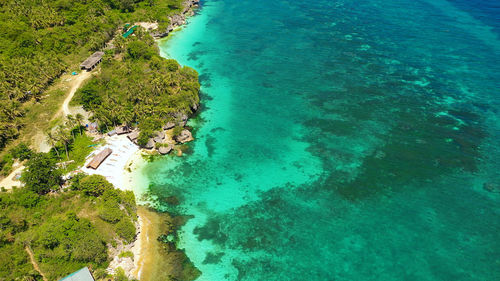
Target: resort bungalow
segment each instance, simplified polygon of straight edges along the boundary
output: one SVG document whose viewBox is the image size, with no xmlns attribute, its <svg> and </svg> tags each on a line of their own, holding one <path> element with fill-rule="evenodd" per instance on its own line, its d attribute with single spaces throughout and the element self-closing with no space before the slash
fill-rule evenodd
<svg viewBox="0 0 500 281">
<path fill-rule="evenodd" d="M 107 133 L 108 136 L 112 136 L 117 134 L 117 131 L 115 130 L 113 130 Z"/>
<path fill-rule="evenodd" d="M 98 131 L 98 126 L 97 122 L 93 122 L 91 123 L 86 125 L 87 128 L 90 133 L 97 133 Z"/>
<path fill-rule="evenodd" d="M 123 126 L 116 128 L 116 134 L 120 135 L 125 134 L 130 132 L 132 130 L 127 126 Z"/>
<path fill-rule="evenodd" d="M 60 281 L 95 281 L 95 280 L 87 266 L 59 280 Z"/>
<path fill-rule="evenodd" d="M 87 165 L 87 168 L 97 169 L 101 164 L 112 152 L 113 151 L 109 148 L 106 148 L 94 157 L 91 162 Z"/>
<path fill-rule="evenodd" d="M 80 66 L 81 69 L 84 70 L 90 71 L 95 68 L 96 65 L 100 63 L 105 52 L 97 51 L 84 61 Z"/>
<path fill-rule="evenodd" d="M 127 136 L 130 140 L 131 141 L 135 143 L 137 140 L 139 136 L 139 131 L 134 131 L 128 135 Z"/>
</svg>

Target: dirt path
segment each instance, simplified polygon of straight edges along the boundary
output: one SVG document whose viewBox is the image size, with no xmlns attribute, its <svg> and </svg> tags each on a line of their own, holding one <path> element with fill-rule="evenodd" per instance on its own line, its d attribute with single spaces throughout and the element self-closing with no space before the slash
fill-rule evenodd
<svg viewBox="0 0 500 281">
<path fill-rule="evenodd" d="M 25 166 L 21 165 L 20 166 L 14 169 L 7 177 L 3 178 L 0 182 L 0 187 L 3 187 L 7 189 L 8 190 L 12 189 L 14 186 L 18 186 L 18 188 L 21 184 L 21 182 L 20 181 L 15 179 L 15 176 L 19 173 L 25 168 L 23 167 Z"/>
<path fill-rule="evenodd" d="M 84 81 L 91 77 L 92 72 L 83 71 L 75 76 L 70 76 L 73 78 L 67 82 L 63 82 L 65 86 L 70 88 L 69 92 L 66 97 L 59 109 L 52 119 L 54 119 L 62 115 L 63 117 L 72 114 L 74 115 L 78 113 L 82 114 L 87 121 L 88 117 L 88 113 L 83 110 L 83 108 L 76 108 L 73 110 L 69 108 L 69 104 L 77 91 Z M 47 142 L 44 132 L 39 131 L 33 138 L 35 144 L 38 144 L 38 152 L 50 152 L 51 146 Z"/>
<path fill-rule="evenodd" d="M 83 82 L 90 77 L 91 77 L 91 72 L 83 71 L 76 76 L 74 80 L 70 81 L 69 85 L 70 89 L 70 91 L 68 95 L 64 101 L 61 107 L 61 108 L 56 116 L 61 112 L 65 115 L 64 116 L 71 114 L 71 112 L 69 108 L 69 104 L 73 97 L 76 92 Z"/>
<path fill-rule="evenodd" d="M 25 249 L 28 254 L 30 258 L 31 263 L 36 271 L 38 271 L 42 277 L 44 281 L 48 281 L 48 280 L 42 272 L 39 267 L 35 259 L 34 254 L 29 246 L 26 246 Z"/>
</svg>

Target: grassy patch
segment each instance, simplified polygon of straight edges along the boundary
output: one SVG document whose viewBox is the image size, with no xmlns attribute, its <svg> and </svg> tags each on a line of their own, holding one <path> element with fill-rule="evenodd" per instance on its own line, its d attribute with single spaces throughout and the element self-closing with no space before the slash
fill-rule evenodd
<svg viewBox="0 0 500 281">
<path fill-rule="evenodd" d="M 119 254 L 119 258 L 126 258 L 128 257 L 133 259 L 134 255 L 131 251 L 124 251 L 126 252 L 122 252 Z"/>
<path fill-rule="evenodd" d="M 70 148 L 69 155 L 70 160 L 74 160 L 74 162 L 68 165 L 64 170 L 68 172 L 73 170 L 84 164 L 86 158 L 94 149 L 94 143 L 91 138 L 85 134 L 75 136 L 75 140 Z"/>
</svg>

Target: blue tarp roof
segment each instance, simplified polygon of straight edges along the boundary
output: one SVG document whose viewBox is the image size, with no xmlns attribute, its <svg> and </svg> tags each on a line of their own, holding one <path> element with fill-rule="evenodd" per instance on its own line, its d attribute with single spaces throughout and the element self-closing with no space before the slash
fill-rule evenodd
<svg viewBox="0 0 500 281">
<path fill-rule="evenodd" d="M 95 281 L 95 280 L 87 267 L 85 267 L 59 280 L 60 281 Z"/>
<path fill-rule="evenodd" d="M 125 39 L 126 38 L 133 33 L 138 26 L 136 25 L 135 25 L 132 27 L 126 32 L 122 35 Z"/>
</svg>

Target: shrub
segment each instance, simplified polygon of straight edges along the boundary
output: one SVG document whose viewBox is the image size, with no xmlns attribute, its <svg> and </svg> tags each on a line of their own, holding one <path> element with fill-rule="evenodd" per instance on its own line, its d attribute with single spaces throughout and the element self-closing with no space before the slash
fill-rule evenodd
<svg viewBox="0 0 500 281">
<path fill-rule="evenodd" d="M 16 159 L 18 159 L 22 161 L 29 159 L 30 159 L 33 153 L 31 149 L 25 144 L 27 143 L 22 142 L 11 150 L 12 157 Z"/>
<path fill-rule="evenodd" d="M 95 80 L 91 80 L 78 91 L 77 96 L 80 100 L 85 110 L 88 110 L 97 106 L 101 104 L 102 103 L 102 99 L 98 92 L 99 87 L 98 86 L 97 82 Z"/>
<path fill-rule="evenodd" d="M 138 59 L 142 58 L 147 59 L 151 59 L 151 58 L 153 54 L 151 51 L 151 49 L 145 42 L 141 41 L 133 41 L 128 44 L 127 48 L 127 52 L 129 56 L 133 59 Z"/>
<path fill-rule="evenodd" d="M 122 220 L 115 225 L 115 229 L 118 235 L 129 243 L 133 240 L 136 234 L 136 229 L 134 225 L 129 218 L 123 218 Z"/>
<path fill-rule="evenodd" d="M 80 237 L 73 242 L 74 244 L 72 248 L 72 258 L 75 260 L 84 262 L 93 261 L 97 263 L 101 263 L 107 260 L 108 257 L 107 252 L 107 248 L 104 241 L 100 238 L 98 233 L 92 227 L 91 231 L 87 231 L 86 233 L 81 233 Z"/>
<path fill-rule="evenodd" d="M 104 268 L 100 268 L 98 269 L 93 272 L 93 276 L 98 280 L 104 279 L 109 277 L 109 275 L 105 269 Z"/>
<path fill-rule="evenodd" d="M 130 251 L 127 251 L 120 253 L 118 257 L 121 258 L 128 258 L 126 257 L 133 258 L 134 256 L 134 254 Z"/>
<path fill-rule="evenodd" d="M 105 177 L 101 175 L 89 175 L 91 176 L 87 176 L 79 181 L 79 186 L 77 187 L 87 195 L 90 196 L 98 197 L 102 195 L 105 191 L 112 190 L 114 189 L 113 185 L 107 181 Z"/>
<path fill-rule="evenodd" d="M 40 196 L 36 193 L 31 190 L 23 188 L 22 188 L 14 190 L 14 195 L 16 199 L 17 204 L 26 208 L 32 208 L 36 206 L 40 201 Z"/>
<path fill-rule="evenodd" d="M 131 191 L 122 191 L 120 194 L 120 201 L 121 203 L 125 208 L 131 217 L 135 218 L 136 214 L 136 205 L 135 196 L 133 192 Z"/>
<path fill-rule="evenodd" d="M 184 129 L 184 128 L 180 126 L 176 126 L 176 128 L 175 126 L 172 132 L 173 136 L 179 136 Z"/>
<path fill-rule="evenodd" d="M 46 153 L 37 153 L 39 154 L 34 154 L 32 158 L 27 162 L 25 171 L 22 175 L 21 179 L 25 184 L 28 189 L 33 191 L 39 194 L 45 194 L 52 190 L 54 190 L 58 188 L 61 182 L 61 172 L 57 169 L 56 165 L 56 161 L 52 158 Z"/>
<path fill-rule="evenodd" d="M 13 156 L 9 153 L 8 153 L 4 155 L 0 161 L 0 167 L 2 171 L 1 174 L 5 176 L 9 175 L 12 170 L 12 168 L 14 161 Z"/>
<path fill-rule="evenodd" d="M 117 202 L 113 202 L 107 201 L 108 202 L 104 202 L 99 206 L 98 211 L 98 216 L 105 221 L 112 223 L 116 223 L 120 221 L 120 220 L 123 216 L 124 215 L 122 211 L 121 211 Z"/>
<path fill-rule="evenodd" d="M 128 277 L 126 275 L 124 270 L 120 267 L 118 267 L 115 271 L 114 280 L 117 281 L 129 281 Z"/>
<path fill-rule="evenodd" d="M 73 190 L 81 190 L 81 183 L 80 185 L 81 180 L 88 176 L 87 175 L 83 173 L 79 173 L 75 175 L 74 175 L 70 181 L 71 183 L 70 189 Z"/>
<path fill-rule="evenodd" d="M 174 72 L 172 71 L 177 71 L 180 67 L 180 66 L 176 60 L 172 59 L 166 59 L 166 61 L 165 65 L 168 70 Z"/>
</svg>

